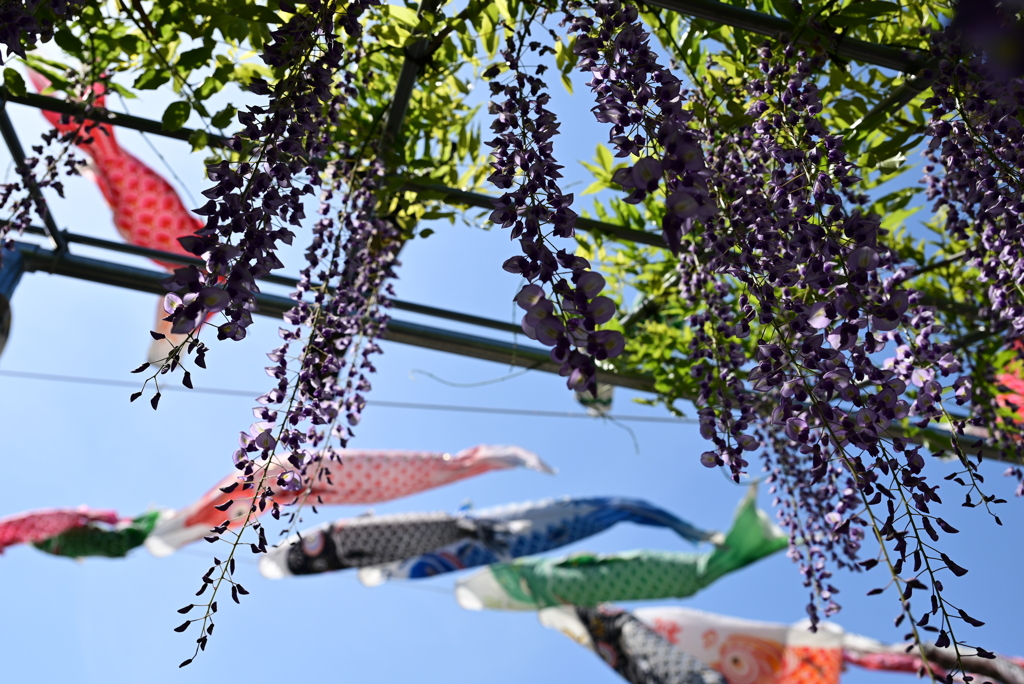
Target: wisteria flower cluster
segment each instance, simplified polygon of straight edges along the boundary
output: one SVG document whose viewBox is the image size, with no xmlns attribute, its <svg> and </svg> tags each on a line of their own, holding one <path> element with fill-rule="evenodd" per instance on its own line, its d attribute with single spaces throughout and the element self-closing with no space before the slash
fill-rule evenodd
<svg viewBox="0 0 1024 684">
<path fill-rule="evenodd" d="M 593 18 L 569 14 L 581 67 L 591 72 L 598 119 L 614 124 L 609 143 L 631 163 L 612 176 L 632 202 L 645 202 L 664 212 L 663 231 L 678 260 L 678 282 L 683 300 L 702 303 L 687 322 L 693 340 L 687 353 L 703 435 L 715 445 L 701 457 L 707 467 L 727 466 L 736 479 L 748 470 L 748 454 L 761 450 L 784 525 L 791 531 L 791 553 L 812 591 L 808 610 L 813 622 L 838 610 L 830 567 L 870 567 L 878 561 L 859 561 L 866 528 L 877 534 L 900 593 L 904 615 L 910 615 L 909 597 L 914 589 L 931 591 L 931 610 L 913 629 L 935 629 L 940 643 L 951 642 L 952 626 L 940 582 L 919 579 L 946 567 L 961 575 L 963 570 L 925 540 L 952 529 L 934 516 L 929 507 L 940 501 L 936 486 L 923 473 L 923 450 L 891 432 L 894 423 L 910 417 L 919 428 L 947 417 L 944 394 L 954 391 L 957 404 L 969 401 L 971 385 L 931 309 L 909 285 L 914 273 L 886 243 L 879 216 L 869 214 L 853 163 L 847 158 L 842 137 L 830 134 L 819 117 L 823 108 L 816 81 L 824 63 L 823 51 L 762 47 L 757 53 L 759 76 L 725 86 L 734 98 L 747 100 L 745 117 L 733 125 L 715 125 L 715 105 L 698 90 L 687 91 L 658 61 L 634 7 L 617 2 L 591 3 Z M 960 451 L 972 488 L 977 468 Z M 690 101 L 710 115 L 699 123 L 691 113 Z M 941 614 L 939 626 L 928 625 L 928 616 Z M 904 577 L 904 565 L 913 561 L 913 570 Z"/>
<path fill-rule="evenodd" d="M 27 50 L 33 49 L 41 42 L 47 42 L 52 38 L 56 23 L 69 21 L 85 4 L 84 0 L 33 0 L 31 1 L 7 2 L 0 4 L 0 47 L 8 54 L 13 54 L 24 58 Z M 1 64 L 3 53 L 0 53 Z"/>
<path fill-rule="evenodd" d="M 526 335 L 552 348 L 549 356 L 561 366 L 560 372 L 571 389 L 597 394 L 597 362 L 620 355 L 626 341 L 619 331 L 596 329 L 613 318 L 617 309 L 612 299 L 600 295 L 606 283 L 585 258 L 549 246 L 549 237 L 572 238 L 577 214 L 571 209 L 573 194 L 563 194 L 558 185 L 561 167 L 553 157 L 553 139 L 559 127 L 555 114 L 547 109 L 550 99 L 540 66 L 535 74 L 528 74 L 522 63 L 525 52 L 542 56 L 553 49 L 536 41 L 527 41 L 530 23 L 508 38 L 502 56 L 511 78 L 490 82 L 491 96 L 507 98 L 488 106 L 494 118 L 491 128 L 497 136 L 488 143 L 494 152 L 490 182 L 505 193 L 495 201 L 489 220 L 511 230 L 511 237 L 519 241 L 523 254 L 506 260 L 504 270 L 521 275 L 528 281 L 514 299 L 525 311 L 521 325 Z"/>
<path fill-rule="evenodd" d="M 64 133 L 53 130 L 43 134 L 42 144 L 32 147 L 33 156 L 26 157 L 24 163 L 15 165 L 19 180 L 0 183 L 0 208 L 9 211 L 0 225 L 0 242 L 7 241 L 12 233 L 19 234 L 29 227 L 35 217 L 49 215 L 50 211 L 42 191 L 50 188 L 60 197 L 64 197 L 63 177 L 78 175 L 87 161 L 74 151 L 74 140 L 80 137 L 79 131 Z"/>
<path fill-rule="evenodd" d="M 191 266 L 177 270 L 169 288 L 183 295 L 183 305 L 175 308 L 170 318 L 174 334 L 190 333 L 212 312 L 219 311 L 228 319 L 218 327 L 218 339 L 243 340 L 252 321 L 258 279 L 283 265 L 276 255 L 279 243 L 290 244 L 295 236 L 288 226 L 298 226 L 304 217 L 303 200 L 320 182 L 317 161 L 326 155 L 331 121 L 349 94 L 332 88 L 336 74 L 344 72 L 353 58 L 335 32 L 335 4 L 311 0 L 305 4 L 310 12 L 296 12 L 275 32 L 261 56 L 268 66 L 286 73 L 272 88 L 259 77 L 249 85 L 253 93 L 270 96 L 268 106 L 250 106 L 238 116 L 244 129 L 231 140 L 230 147 L 248 158 L 241 163 L 219 162 L 206 169 L 214 185 L 203 193 L 209 201 L 196 212 L 208 218 L 205 227 L 182 243 L 187 250 L 206 259 L 205 271 Z M 361 0 L 348 4 L 342 28 L 349 36 L 358 37 L 362 31 L 358 19 L 366 8 L 378 4 L 378 0 Z M 227 298 L 212 291 L 223 290 Z"/>
<path fill-rule="evenodd" d="M 208 205 L 209 224 L 187 247 L 205 256 L 210 273 L 184 268 L 175 273 L 178 286 L 192 291 L 181 298 L 168 294 L 170 317 L 186 331 L 195 328 L 211 311 L 235 312 L 234 319 L 220 327 L 220 337 L 242 338 L 257 291 L 253 279 L 280 265 L 272 251 L 275 240 L 291 241 L 290 231 L 270 227 L 274 217 L 297 223 L 302 217 L 301 197 L 325 178 L 319 213 L 295 294 L 296 306 L 284 316 L 293 327 L 280 330 L 284 344 L 268 354 L 273 364 L 266 372 L 278 382 L 253 409 L 257 420 L 241 438 L 234 459 L 241 476 L 230 489 L 251 503 L 248 516 L 239 530 L 228 532 L 228 521 L 212 531 L 211 542 L 232 534 L 227 562 L 216 561 L 202 581 L 214 589 L 203 616 L 188 621 L 202 623 L 197 649 L 206 648 L 218 588 L 225 582 L 234 587 L 233 558 L 247 527 L 258 533 L 252 551 L 266 552 L 266 530 L 254 518 L 269 506 L 275 519 L 283 513 L 276 492 L 298 493 L 291 517 L 293 524 L 315 481 L 332 476 L 327 459 L 337 452 L 325 448 L 334 441 L 344 448 L 361 416 L 373 369 L 372 356 L 380 352 L 377 341 L 386 326 L 392 277 L 403 238 L 396 224 L 376 214 L 385 175 L 382 163 L 332 162 L 321 176 L 313 161 L 325 157 L 329 146 L 341 160 L 358 158 L 360 150 L 341 149 L 325 137 L 338 123 L 339 112 L 356 90 L 358 74 L 343 67 L 341 49 L 328 24 L 318 24 L 327 43 L 323 57 L 313 60 L 300 79 L 299 97 L 277 86 L 287 97 L 242 116 L 248 139 L 262 141 L 262 171 L 254 164 L 236 172 L 226 162 L 211 170 L 211 178 L 219 182 L 207 195 L 219 200 Z M 312 27 L 307 20 L 287 25 L 274 36 L 284 46 L 303 41 Z M 267 62 L 281 68 L 297 57 L 268 49 Z M 346 30 L 358 34 L 357 18 L 366 5 L 350 5 Z M 303 172 L 309 180 L 299 190 L 293 186 L 292 176 Z M 241 233 L 240 248 L 226 243 L 233 233 Z M 333 10 L 325 8 L 320 20 L 330 22 Z M 217 231 L 220 217 L 231 223 Z M 364 56 L 358 47 L 353 58 Z"/>
<path fill-rule="evenodd" d="M 960 30 L 955 26 L 931 34 L 933 56 L 937 64 L 933 95 L 924 104 L 931 110 L 924 182 L 935 209 L 944 219 L 946 232 L 966 246 L 962 256 L 965 264 L 975 269 L 981 289 L 977 317 L 989 334 L 1019 341 L 1024 333 L 1024 178 L 1021 172 L 1021 161 L 1024 157 L 1024 131 L 1019 120 L 1024 112 L 1024 81 L 999 61 L 1000 55 L 985 57 L 977 44 L 977 31 Z M 1002 448 L 1015 454 L 1018 464 L 1024 457 L 1018 422 L 998 416 L 1005 395 L 991 393 L 976 397 L 972 405 L 973 423 L 987 426 L 987 434 L 999 440 Z M 989 379 L 1004 385 L 1008 374 L 993 378 L 989 369 L 978 368 L 976 372 L 989 374 Z M 999 16 L 990 16 L 991 30 L 998 32 Z M 1021 472 L 1011 468 L 1010 474 Z"/>
<path fill-rule="evenodd" d="M 579 34 L 574 47 L 579 70 L 593 77 L 588 84 L 598 100 L 593 113 L 599 122 L 611 124 L 610 141 L 618 157 L 640 157 L 636 162 L 617 171 L 613 180 L 629 193 L 625 202 L 638 203 L 661 187 L 665 197 L 665 214 L 662 225 L 665 240 L 674 252 L 678 252 L 682 235 L 692 230 L 694 221 L 714 215 L 719 210 L 706 185 L 707 172 L 701 147 L 704 135 L 690 125 L 694 115 L 683 107 L 683 86 L 679 79 L 663 66 L 649 44 L 649 35 L 638 20 L 637 7 L 616 2 L 598 2 L 593 5 L 595 18 L 573 15 L 571 4 L 566 7 L 569 34 Z"/>
<path fill-rule="evenodd" d="M 52 129 L 41 135 L 41 144 L 31 146 L 32 155 L 26 157 L 23 164 L 16 164 L 14 169 L 20 180 L 0 183 L 0 209 L 6 209 L 8 213 L 0 226 L 0 243 L 8 239 L 11 233 L 21 234 L 32 222 L 35 217 L 51 216 L 44 194 L 44 190 L 53 190 L 59 197 L 64 198 L 63 178 L 77 176 L 87 162 L 75 149 L 76 144 L 91 142 L 94 136 L 103 134 L 96 121 L 64 116 L 63 130 Z M 77 92 L 77 99 L 88 104 L 95 100 L 104 90 L 103 82 L 107 77 L 70 70 L 65 74 Z"/>
<path fill-rule="evenodd" d="M 970 399 L 970 381 L 960 374 L 962 364 L 920 295 L 908 286 L 913 272 L 885 242 L 879 217 L 869 214 L 841 138 L 828 133 L 818 118 L 822 108 L 815 79 L 823 58 L 788 46 L 777 52 L 767 45 L 759 50 L 762 77 L 746 82 L 749 122 L 732 131 L 709 129 L 709 185 L 722 202 L 723 212 L 704 223 L 697 247 L 680 260 L 680 282 L 694 293 L 708 290 L 704 269 L 731 280 L 740 293 L 734 307 L 718 300 L 722 321 L 736 307 L 759 334 L 750 356 L 702 354 L 707 361 L 693 366 L 700 382 L 702 432 L 717 444 L 705 457 L 707 465 L 728 465 L 736 476 L 747 465 L 741 453 L 767 447 L 763 455 L 780 507 L 780 521 L 791 531 L 791 551 L 812 590 L 811 618 L 817 620 L 816 603 L 829 615 L 837 611 L 829 566 L 850 567 L 857 562 L 866 527 L 876 532 L 882 545 L 892 544 L 890 569 L 898 584 L 933 592 L 932 614 L 943 613 L 937 640 L 948 643 L 952 628 L 938 581 L 925 585 L 918 577 L 949 566 L 946 556 L 936 554 L 920 530 L 937 539 L 930 506 L 940 502 L 937 487 L 924 475 L 922 450 L 889 431 L 894 422 L 910 417 L 919 428 L 947 417 L 943 394 L 952 390 L 959 405 Z M 723 391 L 721 378 L 745 377 L 746 393 L 758 393 L 762 398 L 744 402 L 734 392 L 736 381 Z M 746 329 L 716 330 L 715 338 L 745 337 Z M 910 588 L 901 595 L 908 616 Z M 903 576 L 905 562 L 915 565 L 909 578 Z M 691 324 L 708 330 L 710 321 L 694 320 Z"/>
<path fill-rule="evenodd" d="M 1014 339 L 1024 335 L 1024 241 L 1024 204 L 1020 195 L 1024 189 L 1020 161 L 1024 156 L 1024 129 L 1020 122 L 1024 99 L 1024 80 L 999 78 L 980 55 L 964 54 L 964 45 L 947 30 L 933 36 L 933 53 L 938 63 L 934 94 L 925 104 L 931 111 L 928 152 L 930 164 L 926 169 L 928 195 L 945 214 L 946 226 L 952 236 L 969 244 L 966 260 L 978 270 L 980 280 L 986 287 L 981 315 L 989 318 Z"/>
<path fill-rule="evenodd" d="M 282 507 L 274 495 L 283 492 L 292 493 L 291 523 L 296 522 L 299 511 L 306 501 L 315 481 L 331 478 L 331 462 L 338 452 L 326 447 L 333 442 L 345 447 L 366 403 L 365 395 L 371 388 L 372 356 L 381 352 L 377 342 L 387 324 L 392 280 L 402 239 L 394 223 L 377 216 L 378 194 L 384 174 L 380 163 L 363 170 L 343 163 L 328 169 L 329 184 L 324 190 L 312 241 L 306 252 L 307 265 L 303 270 L 295 293 L 296 305 L 284 318 L 295 327 L 279 331 L 285 343 L 267 355 L 274 364 L 266 369 L 278 384 L 259 399 L 254 414 L 257 419 L 248 432 L 242 432 L 234 458 L 240 481 L 227 489 L 252 502 L 241 529 L 228 531 L 229 520 L 213 530 L 209 541 L 219 541 L 224 534 L 232 535 L 228 560 L 232 560 L 247 527 L 257 532 L 257 542 L 251 545 L 254 553 L 267 552 L 265 529 L 255 517 L 269 506 L 274 519 L 281 519 Z M 209 609 L 222 582 L 235 586 L 232 563 L 217 561 L 204 578 L 204 585 L 215 585 L 205 615 L 189 621 L 202 622 L 198 648 L 204 647 L 213 612 Z M 295 345 L 302 349 L 293 357 Z M 222 506 L 226 511 L 233 499 Z"/>
</svg>

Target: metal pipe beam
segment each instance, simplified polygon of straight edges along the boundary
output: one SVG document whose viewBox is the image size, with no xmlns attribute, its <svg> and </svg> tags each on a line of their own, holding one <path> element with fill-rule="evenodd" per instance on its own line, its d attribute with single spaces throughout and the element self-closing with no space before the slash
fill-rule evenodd
<svg viewBox="0 0 1024 684">
<path fill-rule="evenodd" d="M 560 365 L 552 361 L 547 349 L 523 346 L 392 319 L 389 323 L 383 338 L 390 341 L 430 349 L 557 374 Z M 169 278 L 167 274 L 46 249 L 38 245 L 15 242 L 26 272 L 45 272 L 133 290 L 163 295 L 167 292 L 164 282 Z M 279 318 L 294 306 L 294 301 L 286 297 L 260 293 L 256 295 L 257 315 Z M 598 378 L 600 382 L 649 392 L 653 391 L 653 380 L 642 376 L 617 374 L 599 370 Z"/>
<path fill-rule="evenodd" d="M 378 152 L 379 156 L 386 161 L 399 137 L 417 79 L 426 59 L 431 56 L 431 42 L 429 37 L 423 38 L 408 46 L 385 122 Z M 423 0 L 416 15 L 421 16 L 425 13 L 435 13 L 439 0 Z"/>
<path fill-rule="evenodd" d="M 123 128 L 188 142 L 195 129 L 183 128 L 173 131 L 164 130 L 162 122 L 111 111 L 106 108 L 91 106 L 84 103 L 67 101 L 60 98 L 33 93 L 22 95 L 14 95 L 5 86 L 0 86 L 0 99 L 43 110 L 78 117 Z M 209 145 L 226 146 L 229 138 L 207 132 Z"/>
<path fill-rule="evenodd" d="M 389 323 L 383 338 L 394 342 L 551 373 L 558 373 L 560 364 L 552 362 L 546 349 L 518 345 L 392 319 Z M 46 272 L 129 289 L 157 294 L 165 294 L 167 274 L 49 250 L 38 245 L 16 242 L 15 247 L 21 255 L 25 272 Z M 901 426 L 893 425 L 888 430 L 889 435 L 922 444 L 932 451 L 951 450 L 952 446 L 949 431 L 936 428 L 927 428 L 910 437 Z M 653 379 L 642 375 L 598 371 L 597 380 L 603 383 L 650 393 L 655 392 Z M 279 318 L 295 304 L 290 298 L 258 293 L 256 297 L 258 308 L 257 315 Z M 1001 453 L 990 449 L 965 446 L 964 452 L 980 453 L 986 458 L 1001 459 Z"/>
<path fill-rule="evenodd" d="M 59 231 L 68 243 L 74 243 L 152 259 L 163 262 L 205 267 L 205 262 L 201 259 L 93 237 L 63 231 Z M 438 308 L 397 299 L 391 299 L 391 305 L 395 309 L 512 333 L 522 333 L 521 327 L 514 324 L 478 316 Z M 271 274 L 258 279 L 262 282 L 267 282 L 290 287 L 294 287 L 298 282 L 296 278 Z M 30 234 L 46 236 L 45 229 L 32 225 L 24 231 Z"/>
<path fill-rule="evenodd" d="M 745 31 L 773 37 L 792 34 L 795 28 L 794 24 L 786 19 L 713 0 L 642 0 L 645 4 L 663 8 L 689 16 L 731 26 Z M 838 40 L 834 53 L 842 58 L 892 69 L 907 73 L 916 73 L 924 64 L 926 57 L 923 53 L 868 42 L 857 39 L 837 36 Z M 810 43 L 807 38 L 800 42 Z"/>
</svg>

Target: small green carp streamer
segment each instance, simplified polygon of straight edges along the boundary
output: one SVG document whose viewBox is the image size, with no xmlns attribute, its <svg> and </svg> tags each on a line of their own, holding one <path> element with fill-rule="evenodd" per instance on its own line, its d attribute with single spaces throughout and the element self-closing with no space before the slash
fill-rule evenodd
<svg viewBox="0 0 1024 684">
<path fill-rule="evenodd" d="M 533 558 L 491 565 L 485 570 L 457 583 L 456 597 L 462 607 L 469 609 L 535 610 L 558 605 L 594 606 L 602 602 L 691 596 L 719 578 L 787 547 L 787 538 L 756 505 L 756 490 L 752 487 L 739 506 L 732 527 L 723 544 L 705 554 L 642 550 L 606 555 L 583 552 L 559 559 Z"/>
<path fill-rule="evenodd" d="M 95 556 L 116 558 L 126 556 L 128 552 L 142 544 L 155 527 L 160 515 L 160 511 L 153 511 L 111 528 L 93 524 L 71 529 L 60 534 L 34 544 L 39 549 L 51 554 L 76 558 Z"/>
</svg>

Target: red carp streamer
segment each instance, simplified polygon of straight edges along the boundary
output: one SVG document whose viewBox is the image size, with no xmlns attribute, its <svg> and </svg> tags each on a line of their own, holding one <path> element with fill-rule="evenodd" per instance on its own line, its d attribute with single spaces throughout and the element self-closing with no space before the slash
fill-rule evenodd
<svg viewBox="0 0 1024 684">
<path fill-rule="evenodd" d="M 92 522 L 105 522 L 111 524 L 117 523 L 121 519 L 116 512 L 109 510 L 91 510 L 84 506 L 78 508 L 46 509 L 26 512 L 0 519 L 0 554 L 7 547 L 11 545 L 39 542 L 74 528 L 81 527 Z"/>
<path fill-rule="evenodd" d="M 110 125 L 89 120 L 82 123 L 68 120 L 60 114 L 43 110 L 43 115 L 61 133 L 81 132 L 75 144 L 90 157 L 92 175 L 113 214 L 114 225 L 124 240 L 132 245 L 195 258 L 179 244 L 179 238 L 192 235 L 204 226 L 204 222 L 195 216 L 185 207 L 175 189 L 159 174 L 120 146 Z M 170 348 L 184 341 L 186 335 L 175 335 L 170 332 L 171 324 L 163 320 L 167 315 L 161 300 L 158 304 L 155 331 L 166 335 L 166 340 L 154 341 L 149 353 L 149 361 L 154 362 L 165 357 Z M 48 79 L 33 71 L 28 73 L 36 89 L 41 92 L 50 86 Z M 105 107 L 104 87 L 100 84 L 93 86 L 97 94 L 92 104 L 97 107 Z M 183 264 L 160 260 L 153 260 L 166 270 L 172 271 Z"/>
<path fill-rule="evenodd" d="M 454 454 L 433 452 L 354 450 L 343 449 L 333 450 L 324 460 L 325 469 L 305 490 L 290 466 L 278 463 L 270 464 L 267 482 L 275 500 L 283 506 L 303 499 L 312 505 L 366 504 L 388 501 L 492 471 L 520 467 L 550 474 L 556 472 L 536 455 L 520 447 L 479 445 Z M 212 529 L 226 523 L 229 528 L 239 528 L 253 507 L 255 490 L 238 486 L 245 478 L 234 474 L 226 477 L 200 499 L 161 522 L 147 540 L 147 548 L 157 556 L 168 555 L 178 548 L 210 534 Z M 263 513 L 262 507 L 253 516 Z"/>
</svg>

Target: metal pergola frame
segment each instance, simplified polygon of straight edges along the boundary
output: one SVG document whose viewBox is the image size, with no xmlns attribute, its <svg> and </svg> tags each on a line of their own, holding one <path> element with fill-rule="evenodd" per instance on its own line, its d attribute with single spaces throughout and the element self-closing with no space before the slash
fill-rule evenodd
<svg viewBox="0 0 1024 684">
<path fill-rule="evenodd" d="M 175 263 L 203 265 L 203 260 L 73 233 L 59 229 L 38 186 L 29 181 L 27 190 L 43 211 L 43 227 L 31 227 L 25 232 L 48 238 L 52 248 L 16 241 L 10 265 L 17 271 L 7 277 L 9 291 L 23 272 L 44 272 L 139 291 L 165 295 L 168 274 L 70 253 L 71 243 Z M 391 319 L 383 336 L 388 341 L 557 374 L 561 364 L 553 362 L 547 349 L 452 331 L 448 329 Z M 164 130 L 161 122 L 37 94 L 16 95 L 0 85 L 0 131 L 17 165 L 24 167 L 25 155 L 5 107 L 8 102 L 57 113 L 86 117 L 91 120 L 185 142 L 196 132 L 186 128 L 171 132 Z M 858 125 L 877 121 L 893 108 L 902 107 L 931 84 L 927 76 L 913 76 L 930 65 L 925 54 L 841 37 L 834 50 L 836 56 L 902 72 L 913 77 L 880 101 Z M 795 26 L 785 19 L 712 0 L 642 0 L 645 4 L 766 36 L 779 37 L 792 32 Z M 421 68 L 429 57 L 428 40 L 422 40 L 408 47 L 385 124 L 379 153 L 383 155 L 397 139 Z M 400 300 L 392 300 L 394 309 L 513 334 L 522 330 L 514 324 Z M 398 178 L 404 189 L 438 195 L 446 204 L 491 210 L 494 197 L 408 178 Z M 614 239 L 665 248 L 661 235 L 580 216 L 575 225 L 580 230 Z M 654 379 L 644 375 L 598 370 L 597 381 L 646 393 L 654 393 Z M 949 432 L 932 428 L 907 435 L 901 427 L 892 426 L 891 433 L 925 444 L 934 451 L 952 449 Z M 256 296 L 259 315 L 279 318 L 295 304 L 290 298 L 262 293 Z M 295 285 L 295 278 L 269 275 L 259 280 L 280 285 Z M 433 12 L 438 0 L 423 0 L 419 12 Z M 223 146 L 227 139 L 207 133 L 207 143 Z M 981 449 L 964 449 L 976 453 Z"/>
</svg>

